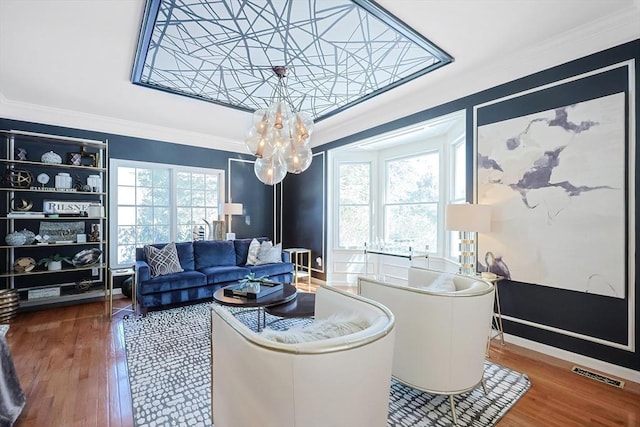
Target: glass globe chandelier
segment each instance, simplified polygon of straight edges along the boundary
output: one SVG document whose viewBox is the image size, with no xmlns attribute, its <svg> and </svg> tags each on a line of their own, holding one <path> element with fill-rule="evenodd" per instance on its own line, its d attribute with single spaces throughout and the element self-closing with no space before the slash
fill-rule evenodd
<svg viewBox="0 0 640 427">
<path fill-rule="evenodd" d="M 313 153 L 309 145 L 314 123 L 310 114 L 303 112 L 296 112 L 291 101 L 286 84 L 287 68 L 283 66 L 277 66 L 272 69 L 279 79 L 272 95 L 272 101 L 268 108 L 256 110 L 253 116 L 252 125 L 244 141 L 250 153 L 256 157 L 254 172 L 259 180 L 268 185 L 273 185 L 281 182 L 285 177 L 287 173 L 299 174 L 305 171 L 311 165 Z"/>
</svg>

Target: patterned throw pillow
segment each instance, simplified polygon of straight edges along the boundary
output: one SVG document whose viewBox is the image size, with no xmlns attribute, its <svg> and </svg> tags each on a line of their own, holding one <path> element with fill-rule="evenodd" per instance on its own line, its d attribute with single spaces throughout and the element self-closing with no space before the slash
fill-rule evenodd
<svg viewBox="0 0 640 427">
<path fill-rule="evenodd" d="M 261 246 L 260 242 L 256 239 L 254 238 L 251 242 L 249 246 L 246 265 L 256 265 L 256 264 L 258 260 L 258 256 L 259 250 Z"/>
<path fill-rule="evenodd" d="M 179 260 L 175 243 L 171 242 L 161 249 L 146 244 L 143 249 L 148 263 L 150 267 L 152 277 L 185 271 L 181 267 Z"/>
<path fill-rule="evenodd" d="M 280 244 L 273 246 L 272 242 L 263 242 L 260 247 L 258 254 L 258 259 L 255 265 L 259 265 L 273 263 L 282 263 L 282 245 Z"/>
</svg>

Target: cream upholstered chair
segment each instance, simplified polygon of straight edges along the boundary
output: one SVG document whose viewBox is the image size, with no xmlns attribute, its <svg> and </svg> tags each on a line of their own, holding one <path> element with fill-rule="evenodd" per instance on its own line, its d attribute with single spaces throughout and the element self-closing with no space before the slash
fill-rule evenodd
<svg viewBox="0 0 640 427">
<path fill-rule="evenodd" d="M 322 340 L 292 344 L 285 344 L 269 340 L 251 330 L 221 306 L 212 306 L 212 418 L 216 427 L 243 427 L 250 426 L 273 427 L 386 426 L 388 412 L 394 337 L 394 317 L 388 309 L 373 301 L 332 288 L 323 286 L 316 291 L 315 320 L 328 318 L 335 313 L 350 313 L 366 319 L 369 326 L 359 332 Z"/>
<path fill-rule="evenodd" d="M 487 341 L 490 332 L 495 288 L 492 284 L 469 276 L 447 274 L 441 277 L 444 273 L 410 267 L 408 280 L 409 286 L 389 283 L 370 277 L 361 276 L 358 280 L 358 294 L 379 302 L 389 308 L 396 318 L 396 335 L 393 366 L 393 377 L 407 386 L 430 393 L 449 395 L 453 421 L 457 422 L 453 395 L 469 392 L 481 383 L 484 388 L 483 375 Z M 443 279 L 452 280 L 456 290 L 445 292 L 418 288 Z"/>
</svg>

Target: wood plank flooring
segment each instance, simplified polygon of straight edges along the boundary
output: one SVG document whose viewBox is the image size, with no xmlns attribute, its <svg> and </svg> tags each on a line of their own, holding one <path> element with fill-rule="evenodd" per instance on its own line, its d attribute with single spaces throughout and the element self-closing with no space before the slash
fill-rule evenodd
<svg viewBox="0 0 640 427">
<path fill-rule="evenodd" d="M 105 314 L 105 303 L 97 302 L 41 311 L 20 313 L 11 325 L 7 338 L 27 401 L 27 403 L 15 427 L 71 427 L 125 427 L 133 425 L 121 319 L 122 313 L 110 320 Z M 640 426 L 640 384 L 629 383 L 621 390 L 571 373 L 569 363 L 509 344 L 503 347 L 496 341 L 492 341 L 491 361 L 527 374 L 533 386 L 518 403 L 499 422 L 498 426 Z M 116 307 L 124 305 L 129 301 L 122 299 L 115 302 Z"/>
</svg>

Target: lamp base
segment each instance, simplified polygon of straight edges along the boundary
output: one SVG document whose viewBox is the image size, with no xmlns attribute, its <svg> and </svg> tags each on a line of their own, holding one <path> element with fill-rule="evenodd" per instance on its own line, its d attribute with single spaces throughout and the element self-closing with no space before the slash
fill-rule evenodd
<svg viewBox="0 0 640 427">
<path fill-rule="evenodd" d="M 234 233 L 226 233 L 226 240 L 235 240 L 236 238 L 236 234 Z"/>
<path fill-rule="evenodd" d="M 459 259 L 460 267 L 459 272 L 463 275 L 474 276 L 476 273 L 476 249 L 475 232 L 460 232 Z"/>
</svg>

